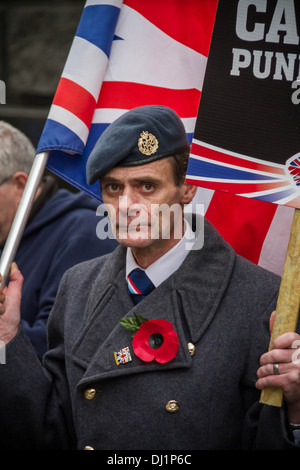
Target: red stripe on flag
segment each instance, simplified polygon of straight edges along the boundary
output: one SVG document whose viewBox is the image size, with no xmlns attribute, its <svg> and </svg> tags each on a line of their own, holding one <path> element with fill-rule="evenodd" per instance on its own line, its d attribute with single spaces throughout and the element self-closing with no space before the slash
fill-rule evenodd
<svg viewBox="0 0 300 470">
<path fill-rule="evenodd" d="M 197 89 L 179 90 L 169 89 L 147 85 L 127 82 L 115 82 L 105 81 L 102 86 L 101 91 L 97 105 L 97 108 L 109 108 L 132 109 L 132 108 L 147 105 L 153 103 L 171 107 L 179 114 L 181 118 L 197 116 L 199 102 L 201 93 Z"/>
<path fill-rule="evenodd" d="M 134 9 L 156 26 L 175 40 L 191 48 L 207 57 L 208 55 L 210 43 L 218 2 L 218 0 L 191 0 L 187 1 L 181 0 L 153 0 L 149 1 L 133 0 L 124 0 L 124 4 Z M 181 21 L 184 14 L 184 19 L 188 18 L 188 28 L 185 21 Z"/>
<path fill-rule="evenodd" d="M 204 157 L 211 160 L 237 166 L 244 168 L 252 169 L 258 171 L 268 172 L 278 174 L 285 175 L 285 172 L 283 168 L 280 168 L 266 164 L 261 164 L 263 163 L 243 159 L 236 156 L 229 155 L 223 152 L 206 147 L 193 142 L 191 150 L 191 154 L 199 156 Z"/>
<path fill-rule="evenodd" d="M 56 105 L 66 109 L 75 115 L 85 123 L 88 128 L 90 127 L 95 109 L 96 101 L 92 95 L 85 89 L 71 80 L 62 77 L 59 82 L 55 96 L 53 102 Z"/>
<path fill-rule="evenodd" d="M 203 180 L 199 180 L 191 178 L 186 178 L 186 183 L 191 185 L 200 186 L 209 189 L 232 192 L 230 193 L 237 194 L 249 193 L 274 189 L 286 186 L 288 182 L 286 181 L 279 182 L 261 183 L 257 182 L 253 183 L 232 183 L 220 182 L 214 181 L 210 182 Z"/>
<path fill-rule="evenodd" d="M 205 215 L 205 216 L 215 227 L 222 235 L 225 240 L 233 247 L 237 253 L 257 264 L 258 263 L 262 247 L 277 208 L 276 204 L 269 203 L 241 197 L 228 193 L 215 192 Z"/>
</svg>

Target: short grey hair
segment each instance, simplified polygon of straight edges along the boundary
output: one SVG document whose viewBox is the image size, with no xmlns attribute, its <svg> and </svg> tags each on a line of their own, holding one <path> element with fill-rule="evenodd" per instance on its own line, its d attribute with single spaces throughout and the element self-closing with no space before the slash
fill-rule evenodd
<svg viewBox="0 0 300 470">
<path fill-rule="evenodd" d="M 0 120 L 0 182 L 13 176 L 16 172 L 21 171 L 29 174 L 36 152 L 34 146 L 25 134 L 8 123 Z"/>
</svg>

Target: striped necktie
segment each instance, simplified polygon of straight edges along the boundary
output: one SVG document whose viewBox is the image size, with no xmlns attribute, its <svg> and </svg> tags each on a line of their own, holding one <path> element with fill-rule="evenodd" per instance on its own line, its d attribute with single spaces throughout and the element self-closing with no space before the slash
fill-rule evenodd
<svg viewBox="0 0 300 470">
<path fill-rule="evenodd" d="M 128 288 L 131 295 L 135 304 L 136 304 L 145 298 L 155 287 L 144 271 L 139 268 L 135 268 L 128 276 Z"/>
</svg>

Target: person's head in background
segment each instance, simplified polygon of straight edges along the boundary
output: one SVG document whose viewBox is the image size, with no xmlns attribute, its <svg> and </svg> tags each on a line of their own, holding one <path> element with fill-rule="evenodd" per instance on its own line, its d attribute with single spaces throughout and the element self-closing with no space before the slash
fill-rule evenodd
<svg viewBox="0 0 300 470">
<path fill-rule="evenodd" d="M 33 161 L 35 157 L 35 148 L 29 139 L 19 130 L 4 121 L 0 121 L 0 248 L 4 245 L 8 235 L 24 190 Z"/>
</svg>

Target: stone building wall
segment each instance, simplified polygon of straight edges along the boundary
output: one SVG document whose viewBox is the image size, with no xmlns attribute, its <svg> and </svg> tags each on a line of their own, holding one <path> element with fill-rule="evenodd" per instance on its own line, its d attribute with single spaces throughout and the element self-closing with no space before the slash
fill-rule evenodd
<svg viewBox="0 0 300 470">
<path fill-rule="evenodd" d="M 7 121 L 23 130 L 36 144 L 42 130 L 61 74 L 86 0 L 0 0 L 0 80 L 4 82 L 6 87 L 6 104 L 0 104 L 0 119 Z"/>
</svg>

